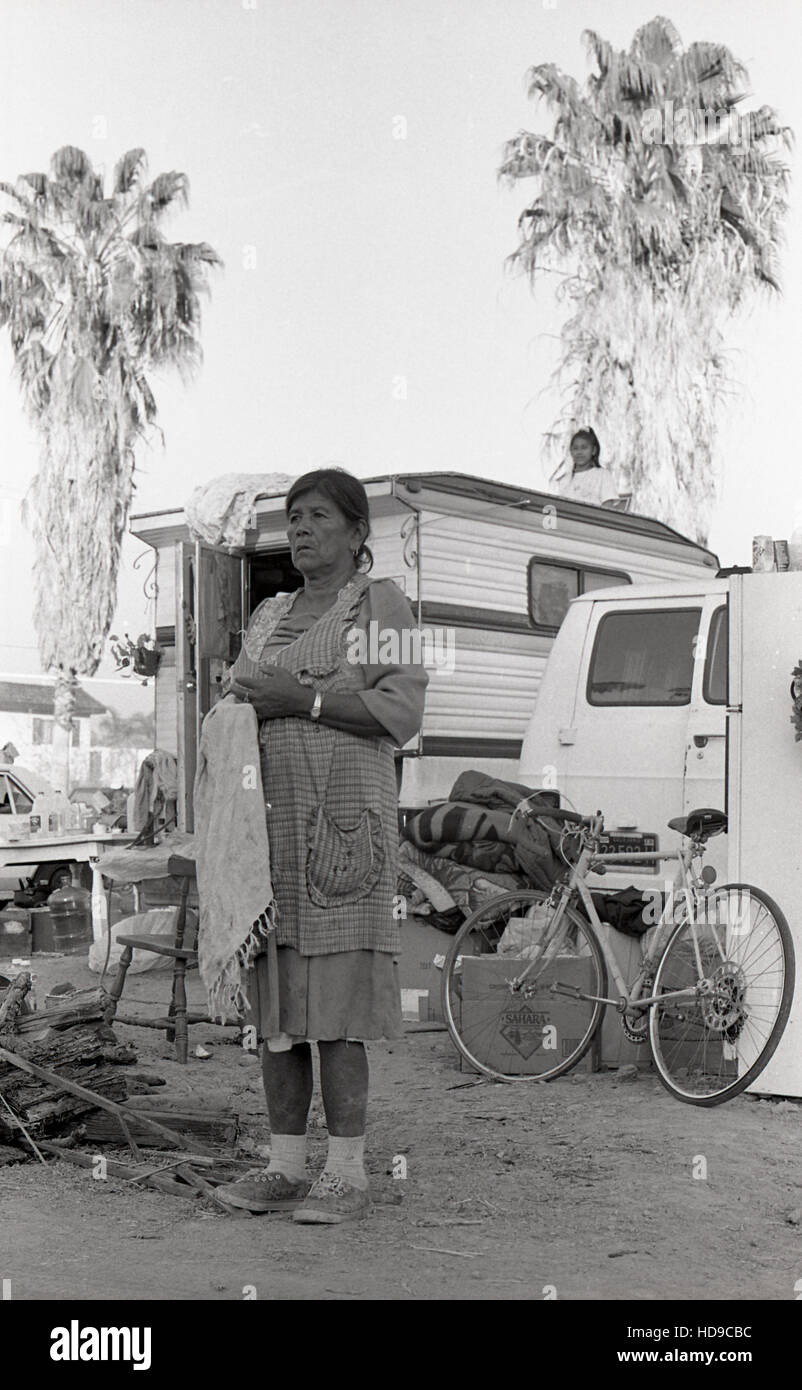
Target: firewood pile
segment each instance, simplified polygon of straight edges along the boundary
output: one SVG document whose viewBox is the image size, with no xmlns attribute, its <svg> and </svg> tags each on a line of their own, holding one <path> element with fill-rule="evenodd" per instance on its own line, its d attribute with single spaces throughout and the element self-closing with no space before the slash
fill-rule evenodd
<svg viewBox="0 0 802 1390">
<path fill-rule="evenodd" d="M 124 1068 L 138 1059 L 132 1045 L 122 1045 L 111 1027 L 104 1023 L 104 1014 L 110 1001 L 106 992 L 98 987 L 67 993 L 51 1000 L 46 1010 L 27 1012 L 27 996 L 31 986 L 31 975 L 23 971 L 0 997 L 0 1050 L 14 1054 L 14 1060 L 0 1059 L 0 1143 L 11 1144 L 24 1142 L 26 1133 L 30 1138 L 45 1137 L 62 1132 L 95 1108 L 95 1101 L 69 1088 L 69 1082 L 115 1102 L 128 1099 Z M 53 1080 L 43 1079 L 42 1070 L 52 1073 Z"/>
<path fill-rule="evenodd" d="M 101 986 L 50 997 L 45 1010 L 31 1012 L 26 1005 L 32 977 L 23 971 L 0 996 L 0 1164 L 36 1159 L 45 1164 L 49 1156 L 88 1170 L 96 1167 L 99 1148 L 127 1146 L 135 1163 L 104 1156 L 107 1175 L 195 1200 L 203 1198 L 234 1217 L 250 1215 L 231 1208 L 215 1194 L 215 1186 L 232 1181 L 254 1165 L 234 1157 L 239 1118 L 228 1105 L 203 1097 L 203 1104 L 193 1104 L 191 1098 L 159 1093 L 164 1079 L 126 1071 L 138 1059 L 132 1044 L 122 1044 L 104 1017 L 111 1000 Z M 160 1151 L 143 1159 L 142 1148 Z M 81 1152 L 80 1143 L 91 1145 L 91 1152 Z"/>
</svg>

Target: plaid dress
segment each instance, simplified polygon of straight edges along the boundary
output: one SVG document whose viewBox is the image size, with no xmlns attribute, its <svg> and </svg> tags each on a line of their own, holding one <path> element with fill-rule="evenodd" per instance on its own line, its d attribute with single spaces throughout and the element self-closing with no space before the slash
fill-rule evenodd
<svg viewBox="0 0 802 1390">
<path fill-rule="evenodd" d="M 276 931 L 279 1013 L 267 987 L 268 957 L 259 958 L 245 985 L 262 1038 L 289 1033 L 294 1039 L 397 1036 L 401 1028 L 396 956 L 400 949 L 399 923 L 393 912 L 398 870 L 397 796 L 394 761 L 395 738 L 353 736 L 302 717 L 264 720 L 260 727 L 260 752 L 277 919 Z M 294 594 L 266 601 L 254 613 L 232 676 L 257 676 L 264 667 L 275 662 L 320 692 L 363 693 L 367 709 L 375 692 L 377 712 L 383 710 L 381 690 L 366 690 L 370 675 L 364 664 L 348 660 L 348 636 L 371 603 L 383 627 L 413 624 L 407 601 L 391 581 L 372 581 L 358 574 L 340 592 L 334 605 L 317 620 L 293 620 Z M 422 670 L 393 669 L 391 683 L 397 693 L 407 682 L 409 710 L 403 714 L 396 738 L 403 743 L 420 723 L 426 678 Z"/>
</svg>

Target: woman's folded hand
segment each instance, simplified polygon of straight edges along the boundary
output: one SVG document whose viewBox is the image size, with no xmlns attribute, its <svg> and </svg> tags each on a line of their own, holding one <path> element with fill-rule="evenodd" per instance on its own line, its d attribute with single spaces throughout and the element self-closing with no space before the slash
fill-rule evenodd
<svg viewBox="0 0 802 1390">
<path fill-rule="evenodd" d="M 252 705 L 259 719 L 265 719 L 298 716 L 308 713 L 314 701 L 315 692 L 312 687 L 304 685 L 282 667 L 275 666 L 257 678 L 243 676 L 232 680 L 229 692 Z"/>
</svg>

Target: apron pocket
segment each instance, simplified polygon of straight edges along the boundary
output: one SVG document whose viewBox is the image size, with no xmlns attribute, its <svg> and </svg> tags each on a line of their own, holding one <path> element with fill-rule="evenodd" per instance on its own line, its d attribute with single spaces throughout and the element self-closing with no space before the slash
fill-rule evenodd
<svg viewBox="0 0 802 1390">
<path fill-rule="evenodd" d="M 384 840 L 381 820 L 375 812 L 368 809 L 363 812 L 356 826 L 346 828 L 337 824 L 320 804 L 313 810 L 309 820 L 306 872 L 307 891 L 312 901 L 320 907 L 340 906 L 355 902 L 367 895 L 376 885 L 383 869 L 385 856 Z"/>
</svg>

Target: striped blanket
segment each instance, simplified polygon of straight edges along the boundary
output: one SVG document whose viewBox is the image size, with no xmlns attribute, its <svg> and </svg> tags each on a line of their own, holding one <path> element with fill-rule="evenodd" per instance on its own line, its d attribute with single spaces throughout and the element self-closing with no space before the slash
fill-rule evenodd
<svg viewBox="0 0 802 1390">
<path fill-rule="evenodd" d="M 522 873 L 536 887 L 548 890 L 565 866 L 557 853 L 562 826 L 547 813 L 553 809 L 547 802 L 530 802 L 530 810 L 542 808 L 542 815 L 513 818 L 514 807 L 532 793 L 529 789 L 473 773 L 460 778 L 452 790 L 452 800 L 419 812 L 406 821 L 405 837 L 418 848 L 435 857 L 446 858 L 487 872 L 504 873 Z M 471 799 L 457 800 L 457 791 Z M 490 805 L 479 804 L 482 798 Z"/>
</svg>

